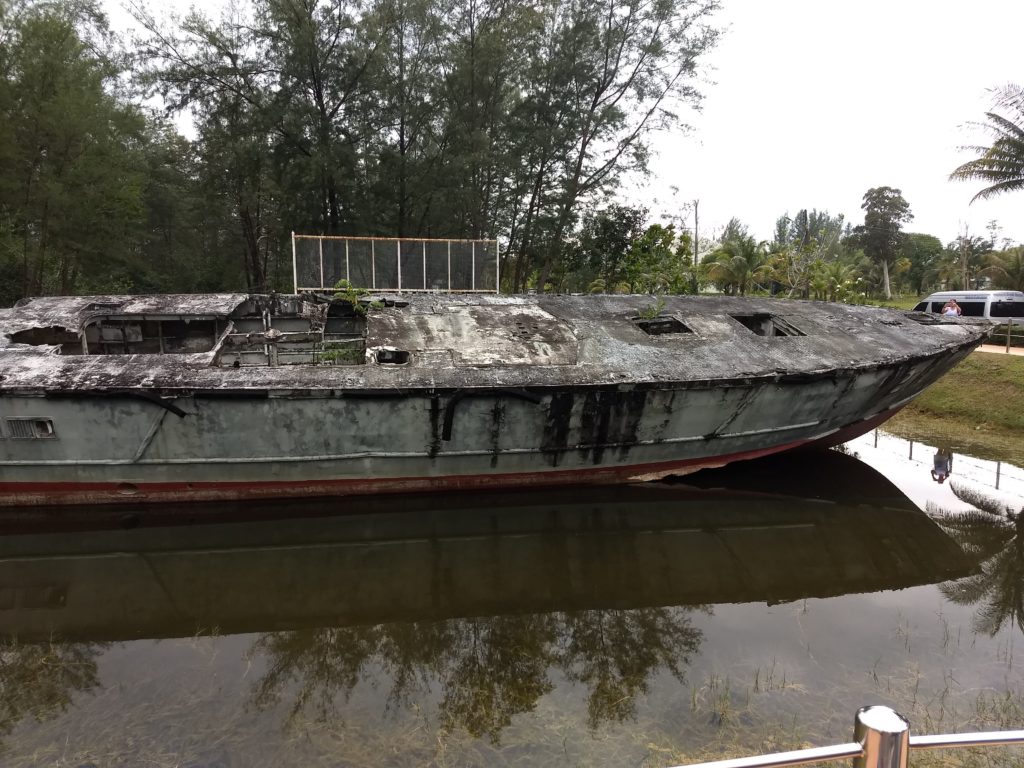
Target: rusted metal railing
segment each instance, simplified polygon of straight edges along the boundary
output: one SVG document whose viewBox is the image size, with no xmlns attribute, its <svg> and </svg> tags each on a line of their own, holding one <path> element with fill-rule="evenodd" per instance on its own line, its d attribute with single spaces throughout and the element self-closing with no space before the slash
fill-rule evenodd
<svg viewBox="0 0 1024 768">
<path fill-rule="evenodd" d="M 908 720 L 890 708 L 883 706 L 869 706 L 861 709 L 856 713 L 853 741 L 845 744 L 757 756 L 687 765 L 685 768 L 776 768 L 853 759 L 853 768 L 907 768 L 909 749 L 931 749 L 1024 744 L 1024 730 L 920 736 L 910 736 L 910 725 Z"/>
</svg>

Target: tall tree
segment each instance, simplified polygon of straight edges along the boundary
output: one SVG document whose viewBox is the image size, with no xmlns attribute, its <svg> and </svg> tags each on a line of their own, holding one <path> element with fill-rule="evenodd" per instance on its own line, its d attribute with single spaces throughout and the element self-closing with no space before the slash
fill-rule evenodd
<svg viewBox="0 0 1024 768">
<path fill-rule="evenodd" d="M 578 236 L 571 245 L 563 264 L 566 274 L 563 288 L 570 291 L 596 290 L 614 292 L 620 289 L 628 290 L 628 257 L 635 242 L 641 238 L 648 213 L 646 209 L 613 204 L 602 210 L 589 213 L 584 219 Z"/>
<path fill-rule="evenodd" d="M 200 114 L 201 149 L 251 147 L 241 157 L 220 153 L 240 179 L 267 179 L 235 191 L 236 211 L 250 246 L 246 264 L 268 259 L 253 244 L 285 241 L 287 228 L 359 234 L 455 237 L 508 236 L 501 273 L 515 290 L 538 276 L 542 286 L 567 253 L 569 236 L 586 207 L 599 204 L 625 170 L 645 171 L 649 131 L 678 121 L 676 111 L 699 101 L 693 83 L 698 61 L 717 39 L 707 20 L 718 0 L 649 3 L 644 0 L 544 0 L 534 5 L 495 0 L 254 0 L 252 18 L 236 12 L 215 25 L 193 14 L 178 31 L 139 13 L 150 35 L 144 50 L 151 80 L 175 108 L 189 107 Z M 275 234 L 248 226 L 258 190 L 264 203 L 258 208 L 281 221 Z"/>
<path fill-rule="evenodd" d="M 943 251 L 942 243 L 938 238 L 931 235 L 918 233 L 906 233 L 900 248 L 900 255 L 908 260 L 910 264 L 907 276 L 911 289 L 918 295 L 924 294 L 930 282 L 936 278 L 938 263 Z"/>
<path fill-rule="evenodd" d="M 9 301 L 20 296 L 48 293 L 71 293 L 82 288 L 109 289 L 112 282 L 130 280 L 138 253 L 132 247 L 143 221 L 143 207 L 145 120 L 137 109 L 118 100 L 118 86 L 122 66 L 116 58 L 105 19 L 92 2 L 55 4 L 18 0 L 0 0 L 5 26 L 0 38 L 0 172 L 0 273 L 12 278 L 0 286 L 0 300 Z"/>
<path fill-rule="evenodd" d="M 805 298 L 809 295 L 812 269 L 815 264 L 827 262 L 837 258 L 843 250 L 841 244 L 844 225 L 844 215 L 832 216 L 826 211 L 801 209 L 793 219 L 787 214 L 777 219 L 774 238 L 770 246 L 773 261 L 774 279 L 788 290 L 790 296 L 798 294 Z"/>
<path fill-rule="evenodd" d="M 535 83 L 528 119 L 542 145 L 554 149 L 540 188 L 548 188 L 545 214 L 550 227 L 544 238 L 538 283 L 541 289 L 562 250 L 562 243 L 578 213 L 580 202 L 610 189 L 624 170 L 646 171 L 648 153 L 646 139 L 652 130 L 677 122 L 676 108 L 698 101 L 699 95 L 692 83 L 699 57 L 713 45 L 718 35 L 706 23 L 707 16 L 718 7 L 716 0 L 687 0 L 671 3 L 649 3 L 644 0 L 588 0 L 570 4 L 553 2 L 542 5 L 539 32 L 532 44 L 530 81 Z"/>
<path fill-rule="evenodd" d="M 959 266 L 959 283 L 962 289 L 969 290 L 973 287 L 977 288 L 977 281 L 980 273 L 987 263 L 987 257 L 992 251 L 992 242 L 980 236 L 971 236 L 966 228 L 954 241 L 947 244 L 947 250 L 950 255 L 950 259 L 955 261 Z"/>
<path fill-rule="evenodd" d="M 854 241 L 872 261 L 881 267 L 883 278 L 883 291 L 886 299 L 891 299 L 890 270 L 898 256 L 903 237 L 902 225 L 914 219 L 909 206 L 899 189 L 884 186 L 870 189 L 865 193 L 861 207 L 865 212 L 865 223 L 855 228 L 853 235 Z"/>
<path fill-rule="evenodd" d="M 963 147 L 967 150 L 978 153 L 978 157 L 960 166 L 950 174 L 950 178 L 956 180 L 980 181 L 987 185 L 974 195 L 972 201 L 989 198 L 1004 193 L 1024 189 L 1024 88 L 1018 85 L 1009 84 L 997 90 L 993 111 L 986 113 L 986 122 L 972 124 L 992 137 L 992 144 Z"/>
</svg>

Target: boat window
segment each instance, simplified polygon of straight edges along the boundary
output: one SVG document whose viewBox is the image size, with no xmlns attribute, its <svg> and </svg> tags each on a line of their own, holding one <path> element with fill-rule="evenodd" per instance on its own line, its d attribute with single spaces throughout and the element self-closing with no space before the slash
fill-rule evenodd
<svg viewBox="0 0 1024 768">
<path fill-rule="evenodd" d="M 805 334 L 786 320 L 766 313 L 756 313 L 754 314 L 735 314 L 731 316 L 755 334 L 761 336 L 804 336 Z"/>
<path fill-rule="evenodd" d="M 937 313 L 941 313 L 942 309 L 946 302 L 938 301 L 933 301 L 931 304 L 931 311 Z"/>
<path fill-rule="evenodd" d="M 913 311 L 928 311 L 928 302 L 920 302 L 914 307 Z"/>
<path fill-rule="evenodd" d="M 6 419 L 8 435 L 13 439 L 51 439 L 56 437 L 52 420 L 43 418 L 8 418 Z"/>
<path fill-rule="evenodd" d="M 985 302 L 981 301 L 966 301 L 962 302 L 959 302 L 962 316 L 969 317 L 983 317 L 985 310 Z"/>
<path fill-rule="evenodd" d="M 1019 318 L 1024 317 L 1024 302 L 1006 301 L 993 301 L 990 307 L 990 317 L 999 317 L 1004 318 L 1008 317 Z"/>
<path fill-rule="evenodd" d="M 675 317 L 657 317 L 649 319 L 632 318 L 636 325 L 647 334 L 652 335 L 675 334 L 690 334 L 694 332 L 691 329 Z"/>
</svg>

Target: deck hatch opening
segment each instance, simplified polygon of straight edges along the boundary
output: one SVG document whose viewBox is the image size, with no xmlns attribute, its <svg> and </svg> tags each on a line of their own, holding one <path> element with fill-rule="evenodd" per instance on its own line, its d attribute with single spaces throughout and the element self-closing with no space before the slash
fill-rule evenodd
<svg viewBox="0 0 1024 768">
<path fill-rule="evenodd" d="M 410 355 L 409 351 L 390 348 L 383 348 L 376 351 L 376 360 L 378 364 L 393 365 L 403 365 L 409 363 Z"/>
<path fill-rule="evenodd" d="M 649 335 L 680 334 L 692 334 L 693 330 L 676 318 L 672 316 L 661 316 L 649 319 L 639 318 L 633 318 L 633 322 L 642 330 Z"/>
<path fill-rule="evenodd" d="M 748 314 L 734 314 L 730 316 L 758 336 L 774 337 L 805 336 L 806 334 L 784 319 L 767 313 L 752 313 Z"/>
<path fill-rule="evenodd" d="M 8 418 L 6 420 L 9 436 L 13 439 L 52 439 L 56 437 L 52 420 L 43 418 Z"/>
<path fill-rule="evenodd" d="M 61 346 L 67 344 L 75 348 L 80 348 L 81 344 L 80 338 L 78 333 L 69 329 L 57 326 L 41 327 L 25 329 L 8 334 L 12 342 L 37 346 Z"/>
<path fill-rule="evenodd" d="M 213 349 L 220 334 L 226 324 L 226 319 L 212 316 L 170 315 L 109 315 L 91 318 L 83 328 L 84 342 L 66 343 L 60 348 L 63 354 L 114 355 L 145 354 L 191 354 L 208 352 Z"/>
</svg>

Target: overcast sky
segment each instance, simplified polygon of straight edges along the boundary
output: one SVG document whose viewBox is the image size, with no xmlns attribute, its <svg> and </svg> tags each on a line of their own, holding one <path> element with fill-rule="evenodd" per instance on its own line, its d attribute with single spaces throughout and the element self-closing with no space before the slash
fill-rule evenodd
<svg viewBox="0 0 1024 768">
<path fill-rule="evenodd" d="M 870 187 L 889 186 L 901 189 L 916 218 L 906 229 L 935 235 L 948 243 L 967 225 L 972 235 L 987 235 L 987 222 L 997 218 L 1005 236 L 1024 243 L 1024 192 L 968 205 L 982 184 L 948 181 L 949 172 L 972 157 L 957 148 L 986 138 L 966 124 L 982 119 L 992 100 L 987 90 L 1011 82 L 1024 84 L 1024 62 L 1019 41 L 1024 25 L 1024 3 L 1019 0 L 855 0 L 722 0 L 721 22 L 729 28 L 713 54 L 703 111 L 688 118 L 694 129 L 688 136 L 660 136 L 657 181 L 647 194 L 658 200 L 651 208 L 660 212 L 671 206 L 670 184 L 679 188 L 678 200 L 700 199 L 701 233 L 721 227 L 735 215 L 759 238 L 769 239 L 778 216 L 808 207 L 844 214 L 848 222 L 862 223 L 861 199 Z"/>
<path fill-rule="evenodd" d="M 843 215 L 853 224 L 862 223 L 861 198 L 870 187 L 889 186 L 901 189 L 916 218 L 907 229 L 932 234 L 947 242 L 968 226 L 971 234 L 987 236 L 987 223 L 994 218 L 1003 226 L 1002 236 L 1024 243 L 1024 193 L 968 205 L 979 184 L 947 181 L 950 171 L 972 157 L 957 148 L 986 139 L 966 124 L 982 119 L 992 100 L 987 90 L 1011 82 L 1024 84 L 1020 37 L 1024 24 L 1024 1 L 1008 0 L 723 0 L 718 20 L 727 29 L 719 46 L 708 56 L 703 111 L 685 116 L 694 130 L 657 136 L 654 180 L 642 185 L 627 185 L 622 191 L 623 202 L 649 205 L 654 216 L 672 212 L 683 201 L 699 199 L 701 235 L 711 235 L 735 215 L 759 238 L 769 239 L 778 216 L 811 207 Z M 222 0 L 164 0 L 149 7 L 186 9 L 193 5 L 215 17 Z M 121 0 L 104 0 L 116 28 L 127 23 Z"/>
</svg>

